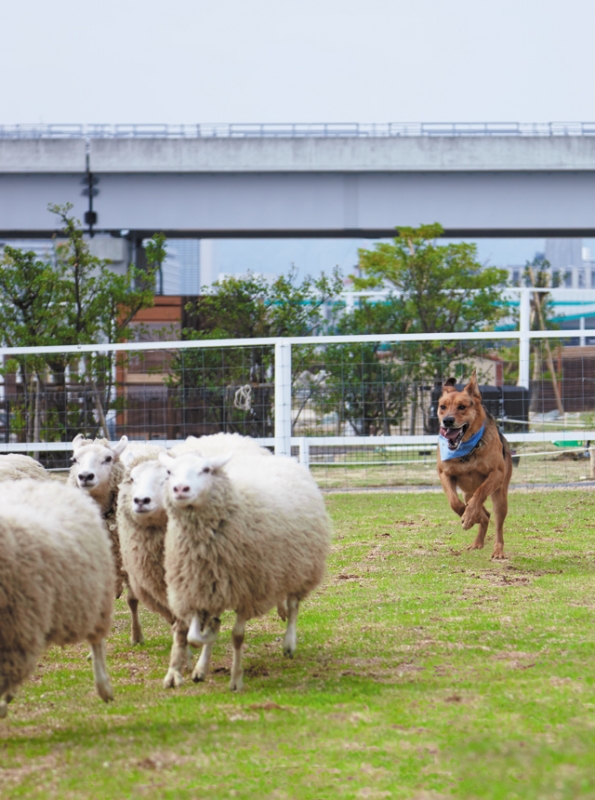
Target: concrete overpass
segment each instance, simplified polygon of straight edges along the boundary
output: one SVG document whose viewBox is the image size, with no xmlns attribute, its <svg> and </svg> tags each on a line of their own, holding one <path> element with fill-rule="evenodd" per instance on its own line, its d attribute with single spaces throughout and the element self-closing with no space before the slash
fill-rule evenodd
<svg viewBox="0 0 595 800">
<path fill-rule="evenodd" d="M 527 132 L 517 128 L 480 131 L 438 129 L 429 133 L 421 127 L 402 133 L 345 128 L 343 133 L 283 132 L 267 135 L 266 126 L 251 134 L 235 135 L 231 126 L 222 132 L 173 135 L 167 128 L 121 136 L 104 126 L 97 132 L 80 131 L 64 135 L 42 130 L 8 135 L 0 128 L 0 237 L 50 236 L 56 229 L 55 218 L 47 210 L 47 203 L 73 202 L 76 215 L 83 219 L 89 200 L 82 195 L 88 169 L 98 181 L 93 206 L 98 216 L 95 228 L 119 236 L 124 230 L 134 239 L 160 231 L 171 237 L 380 237 L 393 235 L 395 226 L 439 221 L 449 236 L 487 237 L 506 236 L 595 236 L 595 125 L 556 132 L 552 128 Z"/>
</svg>

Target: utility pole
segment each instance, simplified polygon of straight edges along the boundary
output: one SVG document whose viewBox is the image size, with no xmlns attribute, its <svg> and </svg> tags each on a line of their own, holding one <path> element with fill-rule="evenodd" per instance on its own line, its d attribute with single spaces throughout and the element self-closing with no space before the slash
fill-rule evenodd
<svg viewBox="0 0 595 800">
<path fill-rule="evenodd" d="M 99 195 L 99 189 L 95 188 L 100 179 L 93 175 L 90 169 L 90 162 L 89 153 L 87 150 L 86 159 L 86 174 L 82 181 L 85 187 L 80 194 L 89 198 L 89 202 L 88 209 L 85 213 L 84 218 L 84 222 L 88 225 L 90 238 L 93 238 L 94 234 L 93 226 L 97 224 L 97 214 L 93 208 L 93 197 Z"/>
</svg>

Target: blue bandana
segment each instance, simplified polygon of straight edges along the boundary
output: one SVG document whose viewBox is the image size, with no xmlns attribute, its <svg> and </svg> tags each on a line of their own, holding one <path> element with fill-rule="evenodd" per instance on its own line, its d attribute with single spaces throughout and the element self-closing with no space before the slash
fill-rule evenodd
<svg viewBox="0 0 595 800">
<path fill-rule="evenodd" d="M 462 441 L 456 450 L 450 450 L 448 446 L 448 440 L 439 434 L 438 443 L 440 451 L 441 460 L 445 461 L 456 458 L 460 458 L 470 454 L 473 449 L 477 446 L 483 435 L 485 430 L 485 423 L 480 430 L 466 441 Z"/>
</svg>

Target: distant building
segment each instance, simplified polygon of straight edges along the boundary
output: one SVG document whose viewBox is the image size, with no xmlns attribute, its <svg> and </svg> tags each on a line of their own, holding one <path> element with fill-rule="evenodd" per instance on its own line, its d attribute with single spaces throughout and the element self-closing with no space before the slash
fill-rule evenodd
<svg viewBox="0 0 595 800">
<path fill-rule="evenodd" d="M 589 249 L 582 246 L 582 239 L 546 239 L 544 257 L 551 265 L 553 274 L 559 276 L 561 288 L 584 290 L 595 289 L 595 260 L 591 258 Z M 513 285 L 520 285 L 525 266 L 511 265 L 507 267 L 509 271 L 510 281 Z"/>
</svg>

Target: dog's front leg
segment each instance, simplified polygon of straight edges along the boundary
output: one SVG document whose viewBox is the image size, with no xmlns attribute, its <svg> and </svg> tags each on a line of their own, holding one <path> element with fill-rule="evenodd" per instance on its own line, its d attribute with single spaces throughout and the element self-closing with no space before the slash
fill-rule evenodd
<svg viewBox="0 0 595 800">
<path fill-rule="evenodd" d="M 457 494 L 456 485 L 456 480 L 446 474 L 441 470 L 439 470 L 439 478 L 448 500 L 453 511 L 460 516 L 463 516 L 466 507 Z"/>
<path fill-rule="evenodd" d="M 494 470 L 490 475 L 476 490 L 468 503 L 462 516 L 462 526 L 464 530 L 468 530 L 481 521 L 483 513 L 483 506 L 488 497 L 499 488 L 503 481 L 504 476 L 502 470 Z"/>
</svg>

